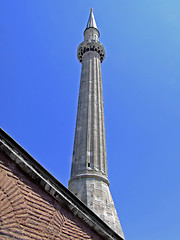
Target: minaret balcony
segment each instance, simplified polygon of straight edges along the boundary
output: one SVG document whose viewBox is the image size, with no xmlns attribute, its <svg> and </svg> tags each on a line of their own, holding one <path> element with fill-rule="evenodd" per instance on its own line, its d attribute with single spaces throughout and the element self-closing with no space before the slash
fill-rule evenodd
<svg viewBox="0 0 180 240">
<path fill-rule="evenodd" d="M 100 61 L 102 62 L 104 60 L 105 56 L 105 51 L 103 45 L 98 41 L 92 40 L 89 42 L 83 41 L 79 46 L 78 48 L 77 55 L 78 58 L 81 63 L 83 59 L 83 55 L 87 52 L 92 51 L 94 51 L 98 53 L 100 57 Z"/>
</svg>

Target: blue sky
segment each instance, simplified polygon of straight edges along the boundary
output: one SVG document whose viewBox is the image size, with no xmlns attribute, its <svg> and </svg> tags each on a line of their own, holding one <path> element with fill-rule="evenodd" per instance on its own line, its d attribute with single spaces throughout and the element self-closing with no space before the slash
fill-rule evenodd
<svg viewBox="0 0 180 240">
<path fill-rule="evenodd" d="M 102 72 L 108 165 L 108 171 L 112 195 L 118 212 L 125 236 L 127 240 L 180 240 L 180 109 L 180 2 L 175 0 L 115 0 L 109 1 L 79 0 L 75 1 L 45 0 L 0 0 L 0 74 L 1 108 L 0 126 L 61 182 L 66 186 L 70 176 L 71 158 L 72 154 L 81 66 L 76 56 L 78 46 L 83 40 L 83 32 L 86 26 L 91 6 L 100 32 L 100 40 L 105 47 L 106 57 L 102 65 Z"/>
</svg>

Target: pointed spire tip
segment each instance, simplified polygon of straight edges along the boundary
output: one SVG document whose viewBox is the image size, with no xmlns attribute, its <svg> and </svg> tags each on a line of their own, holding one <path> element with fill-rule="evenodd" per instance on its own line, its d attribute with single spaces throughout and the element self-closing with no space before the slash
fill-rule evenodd
<svg viewBox="0 0 180 240">
<path fill-rule="evenodd" d="M 88 22 L 86 28 L 86 29 L 89 28 L 96 28 L 97 30 L 97 27 L 94 16 L 92 7 L 91 10 Z"/>
</svg>

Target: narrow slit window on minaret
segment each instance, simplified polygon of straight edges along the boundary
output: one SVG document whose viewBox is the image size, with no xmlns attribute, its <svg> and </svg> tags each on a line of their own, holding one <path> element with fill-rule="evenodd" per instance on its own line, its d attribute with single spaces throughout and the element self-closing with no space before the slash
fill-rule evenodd
<svg viewBox="0 0 180 240">
<path fill-rule="evenodd" d="M 88 167 L 90 167 L 90 163 L 88 163 Z"/>
</svg>

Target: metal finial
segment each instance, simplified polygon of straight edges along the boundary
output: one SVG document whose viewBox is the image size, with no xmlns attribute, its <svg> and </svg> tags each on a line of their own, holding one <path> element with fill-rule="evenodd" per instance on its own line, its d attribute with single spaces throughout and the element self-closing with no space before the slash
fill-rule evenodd
<svg viewBox="0 0 180 240">
<path fill-rule="evenodd" d="M 93 8 L 91 8 L 91 14 L 93 12 Z"/>
</svg>

